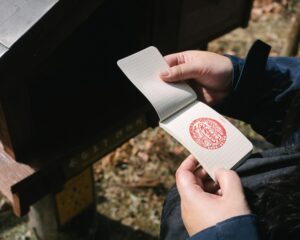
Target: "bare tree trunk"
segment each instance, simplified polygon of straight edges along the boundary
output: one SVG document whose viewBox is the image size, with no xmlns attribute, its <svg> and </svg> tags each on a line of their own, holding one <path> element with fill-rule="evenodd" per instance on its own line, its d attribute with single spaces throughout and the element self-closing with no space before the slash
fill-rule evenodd
<svg viewBox="0 0 300 240">
<path fill-rule="evenodd" d="M 300 4 L 298 4 L 298 11 L 296 15 L 295 21 L 293 22 L 289 33 L 287 36 L 287 42 L 282 51 L 281 55 L 286 56 L 293 56 L 297 55 L 299 42 L 300 40 L 300 12 L 299 7 L 300 9 Z"/>
</svg>

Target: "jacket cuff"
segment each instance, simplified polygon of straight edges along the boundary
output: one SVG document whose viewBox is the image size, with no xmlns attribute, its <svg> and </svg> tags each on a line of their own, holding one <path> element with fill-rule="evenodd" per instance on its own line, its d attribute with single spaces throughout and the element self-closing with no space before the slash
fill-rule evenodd
<svg viewBox="0 0 300 240">
<path fill-rule="evenodd" d="M 226 56 L 231 61 L 233 68 L 233 73 L 231 83 L 231 89 L 232 91 L 237 88 L 237 84 L 239 81 L 241 74 L 245 61 L 244 59 L 239 59 L 241 58 L 232 55 L 228 55 L 227 54 L 223 55 Z"/>
<path fill-rule="evenodd" d="M 257 228 L 257 220 L 256 215 L 250 214 L 244 215 L 234 217 L 221 222 L 212 227 L 205 229 L 189 238 L 189 240 L 199 240 L 203 239 L 210 240 L 235 240 L 248 239 L 255 240 L 259 239 Z"/>
<path fill-rule="evenodd" d="M 257 102 L 259 98 L 254 96 L 260 95 L 258 91 L 262 91 L 262 87 L 260 86 L 265 75 L 265 70 L 266 64 L 270 50 L 270 46 L 266 44 L 259 40 L 257 40 L 252 46 L 249 51 L 245 60 L 239 59 L 238 57 L 226 55 L 232 62 L 234 71 L 233 75 L 231 92 L 229 95 L 222 103 L 215 106 L 214 107 L 217 111 L 225 115 L 248 122 L 248 117 L 251 116 L 251 112 L 256 106 Z"/>
</svg>

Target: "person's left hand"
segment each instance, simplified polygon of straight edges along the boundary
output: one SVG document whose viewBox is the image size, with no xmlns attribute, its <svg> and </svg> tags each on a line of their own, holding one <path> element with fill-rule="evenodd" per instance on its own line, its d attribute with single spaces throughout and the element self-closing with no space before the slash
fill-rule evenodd
<svg viewBox="0 0 300 240">
<path fill-rule="evenodd" d="M 181 165 L 176 172 L 176 183 L 181 199 L 181 209 L 183 222 L 190 236 L 191 236 L 207 228 L 215 225 L 220 222 L 233 217 L 250 213 L 243 191 L 242 185 L 238 176 L 234 171 L 221 169 L 215 170 L 215 178 L 219 185 L 218 187 L 210 178 L 209 180 L 207 173 L 201 168 L 197 168 L 198 161 L 193 156 L 189 156 Z"/>
<path fill-rule="evenodd" d="M 187 81 L 191 84 L 201 101 L 211 106 L 221 102 L 230 94 L 232 86 L 233 69 L 233 65 L 229 58 L 212 52 L 200 51 L 195 50 L 193 51 L 185 51 L 168 55 L 164 57 L 170 68 L 160 73 L 160 78 L 165 81 L 171 83 Z"/>
</svg>

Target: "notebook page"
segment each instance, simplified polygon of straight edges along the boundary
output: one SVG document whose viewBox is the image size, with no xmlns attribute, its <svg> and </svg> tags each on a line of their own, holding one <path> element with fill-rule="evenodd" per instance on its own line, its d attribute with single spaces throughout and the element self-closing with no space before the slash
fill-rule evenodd
<svg viewBox="0 0 300 240">
<path fill-rule="evenodd" d="M 148 48 L 120 60 L 117 63 L 121 69 L 129 79 L 144 95 L 151 103 L 155 109 L 161 121 L 167 118 L 180 109 L 197 99 L 196 95 L 192 88 L 185 83 L 166 83 L 159 78 L 159 72 L 169 69 L 168 65 L 156 47 L 148 47 Z"/>
<path fill-rule="evenodd" d="M 179 141 L 183 145 L 190 151 L 214 180 L 214 170 L 217 168 L 221 168 L 230 169 L 237 165 L 252 151 L 253 147 L 251 142 L 237 129 L 227 120 L 221 115 L 205 104 L 195 100 L 195 102 L 173 115 L 169 118 L 162 122 L 160 122 L 160 126 Z"/>
</svg>

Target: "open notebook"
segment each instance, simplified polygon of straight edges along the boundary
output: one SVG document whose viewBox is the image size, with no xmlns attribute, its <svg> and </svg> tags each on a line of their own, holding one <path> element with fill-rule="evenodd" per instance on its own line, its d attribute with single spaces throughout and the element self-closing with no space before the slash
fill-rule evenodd
<svg viewBox="0 0 300 240">
<path fill-rule="evenodd" d="M 163 57 L 155 47 L 149 47 L 141 51 L 120 60 L 117 64 L 129 79 L 145 96 L 151 103 L 155 109 L 160 119 L 159 126 L 174 137 L 190 151 L 214 180 L 214 169 L 219 168 L 231 169 L 236 166 L 251 152 L 253 147 L 250 141 L 226 119 L 221 115 L 205 104 L 197 100 L 196 94 L 190 86 L 185 83 L 167 83 L 161 80 L 159 76 L 160 72 L 169 68 Z"/>
</svg>

